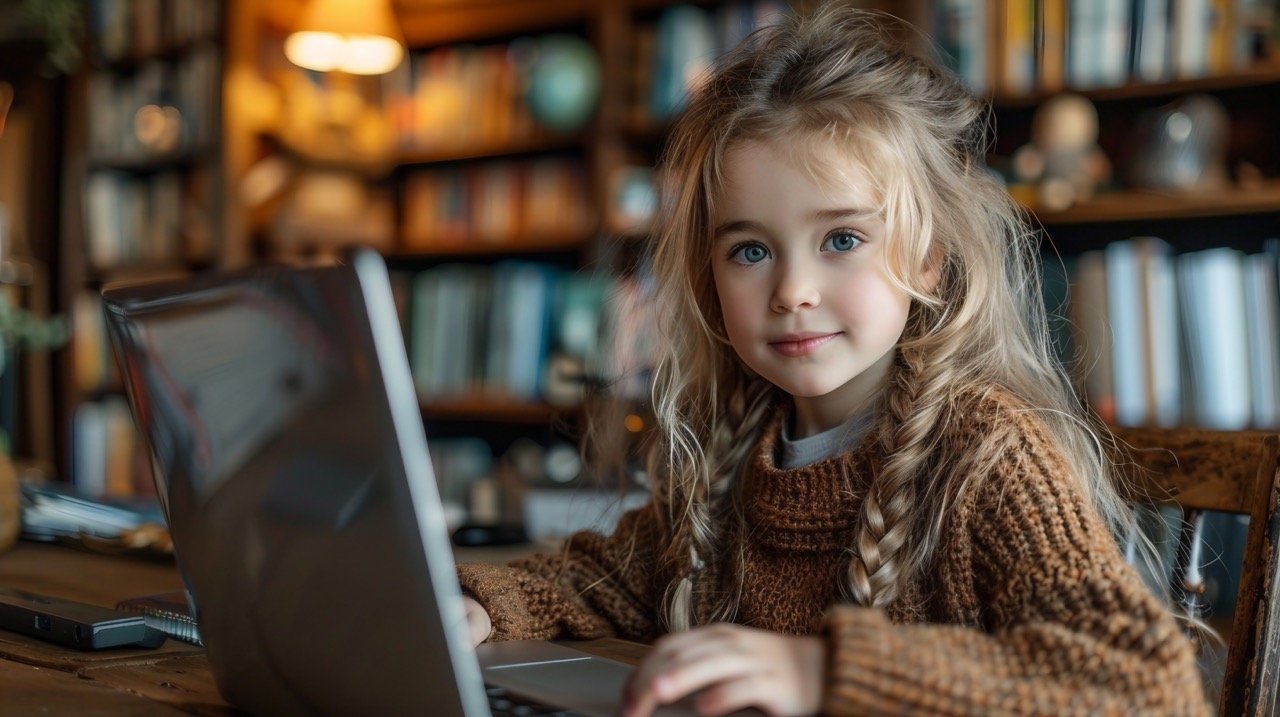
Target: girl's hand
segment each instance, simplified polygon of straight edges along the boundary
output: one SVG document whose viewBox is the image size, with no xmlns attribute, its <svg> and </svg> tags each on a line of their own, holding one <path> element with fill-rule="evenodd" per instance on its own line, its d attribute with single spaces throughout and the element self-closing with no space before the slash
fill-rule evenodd
<svg viewBox="0 0 1280 717">
<path fill-rule="evenodd" d="M 623 717 L 648 717 L 657 706 L 674 702 L 701 690 L 692 703 L 698 714 L 708 716 L 722 715 L 753 706 L 776 717 L 814 714 L 819 709 L 825 680 L 826 644 L 820 637 L 796 637 L 729 624 L 716 624 L 666 636 L 656 642 L 654 648 L 633 674 L 624 693 Z"/>
<path fill-rule="evenodd" d="M 463 599 L 466 618 L 473 646 L 477 646 L 485 641 L 488 637 L 492 628 L 491 618 L 485 609 L 473 598 L 464 595 Z"/>
</svg>

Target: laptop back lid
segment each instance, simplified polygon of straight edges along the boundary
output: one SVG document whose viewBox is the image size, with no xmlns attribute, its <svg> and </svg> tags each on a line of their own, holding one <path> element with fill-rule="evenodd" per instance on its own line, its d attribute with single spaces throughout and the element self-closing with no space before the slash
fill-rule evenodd
<svg viewBox="0 0 1280 717">
<path fill-rule="evenodd" d="M 158 469 L 156 481 L 185 579 L 198 607 L 200 627 L 219 689 L 230 702 L 264 714 L 379 714 L 488 715 L 486 696 L 468 637 L 448 538 L 385 266 L 377 253 L 360 252 L 345 266 L 302 269 L 274 267 L 103 292 L 108 324 L 136 421 L 152 447 Z"/>
</svg>

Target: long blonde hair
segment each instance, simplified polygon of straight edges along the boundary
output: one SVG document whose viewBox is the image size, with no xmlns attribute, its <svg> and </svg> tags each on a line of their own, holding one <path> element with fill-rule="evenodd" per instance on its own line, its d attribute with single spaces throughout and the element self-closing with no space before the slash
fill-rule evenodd
<svg viewBox="0 0 1280 717">
<path fill-rule="evenodd" d="M 686 629 L 697 622 L 733 619 L 739 602 L 744 524 L 736 483 L 778 390 L 740 364 L 725 335 L 709 263 L 713 203 L 722 184 L 725 153 L 743 141 L 779 141 L 801 148 L 834 141 L 874 172 L 890 239 L 888 272 L 914 299 L 882 405 L 890 429 L 878 432 L 886 460 L 864 499 L 854 556 L 841 589 L 858 605 L 892 606 L 930 565 L 948 508 L 963 494 L 965 476 L 979 475 L 998 458 L 997 448 L 951 453 L 943 438 L 955 420 L 956 397 L 999 387 L 1040 414 L 1085 495 L 1119 535 L 1132 530 L 1132 514 L 1118 495 L 1097 437 L 1100 427 L 1079 401 L 1051 345 L 1040 289 L 1037 237 L 1002 187 L 983 170 L 990 111 L 952 75 L 907 48 L 882 14 L 827 7 L 759 31 L 725 57 L 676 123 L 661 161 L 661 206 L 652 257 L 659 343 L 651 396 L 660 434 L 647 461 L 657 503 L 670 527 L 671 538 L 662 555 L 670 580 L 661 610 L 670 630 Z M 942 275 L 931 291 L 917 269 L 933 261 Z M 811 170 L 839 172 L 838 164 L 811 151 Z"/>
</svg>

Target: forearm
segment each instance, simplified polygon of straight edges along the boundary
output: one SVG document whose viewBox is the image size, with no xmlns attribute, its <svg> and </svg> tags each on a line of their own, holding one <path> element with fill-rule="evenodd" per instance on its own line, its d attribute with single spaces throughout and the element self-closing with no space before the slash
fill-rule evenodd
<svg viewBox="0 0 1280 717">
<path fill-rule="evenodd" d="M 587 639 L 616 636 L 637 640 L 649 640 L 656 634 L 652 588 L 652 546 L 656 544 L 646 510 L 642 509 L 625 515 L 614 534 L 608 537 L 588 532 L 574 534 L 561 552 L 519 559 L 507 566 L 461 565 L 458 571 L 461 588 L 484 607 L 493 622 L 493 639 Z"/>
<path fill-rule="evenodd" d="M 880 611 L 845 606 L 832 611 L 827 622 L 829 657 L 824 713 L 831 715 L 895 715 L 921 712 L 944 715 L 1088 715 L 1133 714 L 1202 715 L 1208 712 L 1191 649 L 1169 621 L 1145 625 L 1118 614 L 1097 624 L 1102 634 L 1089 634 L 1058 623 L 1025 624 L 993 634 L 975 628 L 952 625 L 895 625 Z"/>
</svg>

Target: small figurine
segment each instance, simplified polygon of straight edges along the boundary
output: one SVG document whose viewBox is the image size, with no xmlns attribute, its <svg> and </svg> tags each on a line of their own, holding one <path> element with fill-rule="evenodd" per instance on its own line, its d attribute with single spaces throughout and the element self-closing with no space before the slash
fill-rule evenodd
<svg viewBox="0 0 1280 717">
<path fill-rule="evenodd" d="M 1037 207 L 1049 211 L 1061 211 L 1092 196 L 1097 186 L 1107 181 L 1111 173 L 1110 163 L 1097 144 L 1099 122 L 1095 107 L 1086 99 L 1074 94 L 1060 94 L 1046 101 L 1033 116 L 1031 142 L 1016 151 L 1013 158 L 1013 171 L 1018 180 L 1032 186 Z"/>
<path fill-rule="evenodd" d="M 1228 183 L 1226 155 L 1229 133 L 1229 120 L 1227 112 L 1220 101 L 1208 95 L 1196 94 L 1181 98 L 1170 104 L 1147 113 L 1141 117 L 1135 128 L 1130 145 L 1137 148 L 1132 163 L 1128 165 L 1127 179 L 1135 187 L 1160 190 L 1193 191 L 1225 188 Z"/>
</svg>

